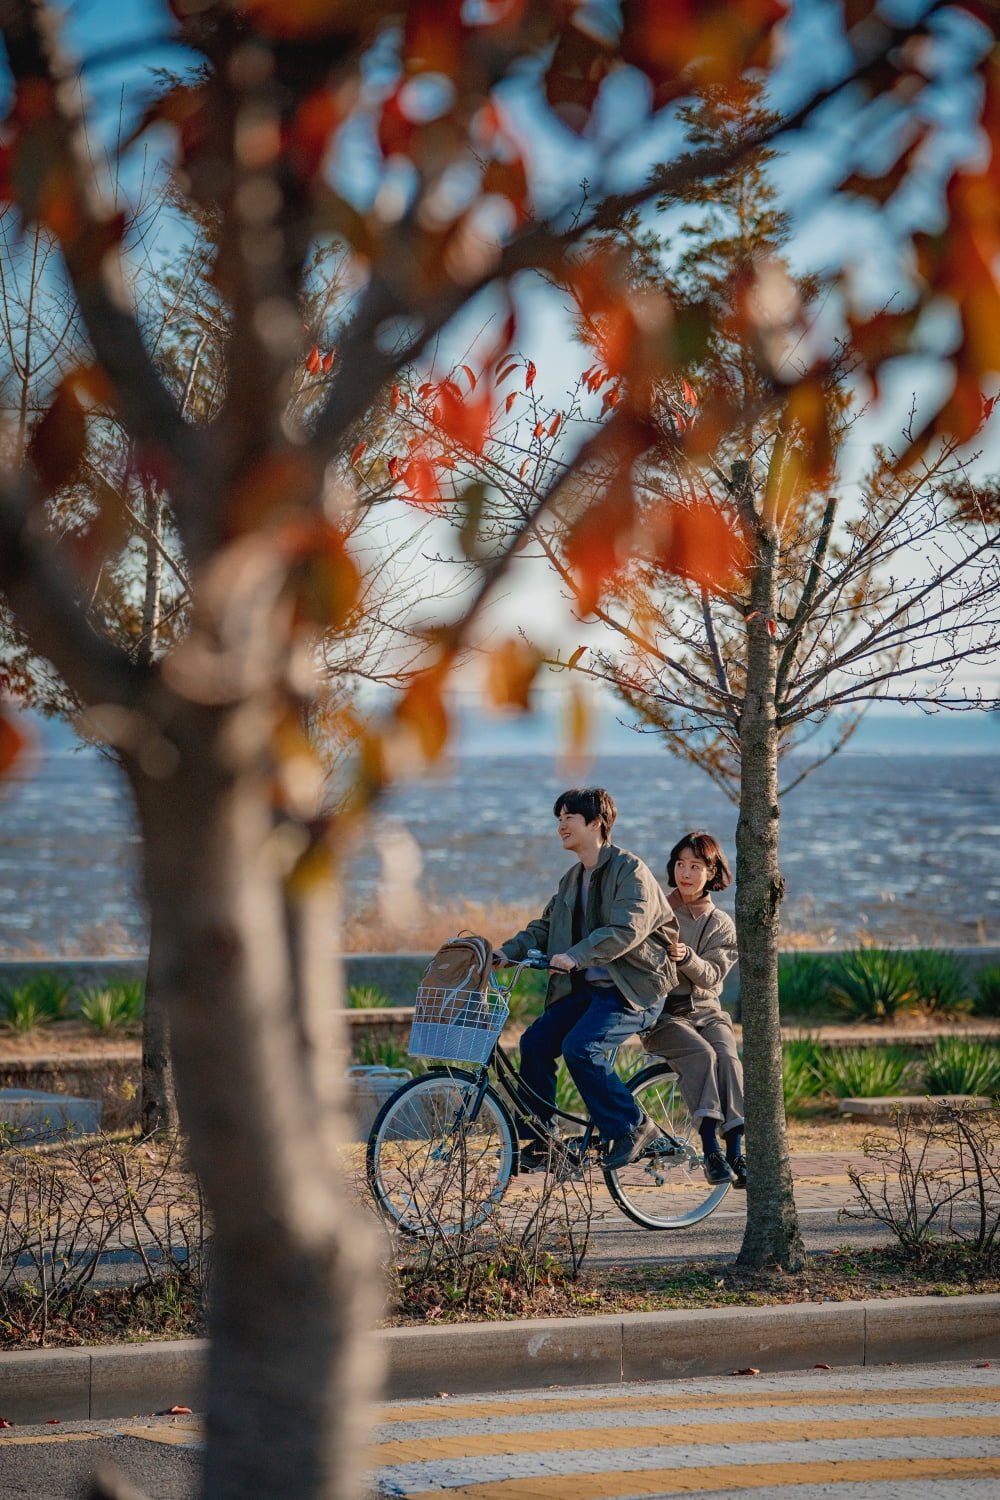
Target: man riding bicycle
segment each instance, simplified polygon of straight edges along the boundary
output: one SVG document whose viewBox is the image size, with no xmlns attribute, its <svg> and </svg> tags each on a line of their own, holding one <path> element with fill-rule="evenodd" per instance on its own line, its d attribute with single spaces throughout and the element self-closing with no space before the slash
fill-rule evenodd
<svg viewBox="0 0 1000 1500">
<path fill-rule="evenodd" d="M 561 1052 L 605 1146 L 604 1165 L 617 1170 L 637 1158 L 660 1131 L 640 1110 L 611 1065 L 608 1052 L 655 1022 L 677 977 L 669 948 L 678 941 L 678 922 L 656 878 L 640 859 L 609 841 L 617 811 L 612 796 L 602 788 L 572 788 L 557 798 L 554 810 L 563 847 L 575 855 L 579 863 L 567 871 L 541 916 L 499 947 L 493 962 L 518 961 L 534 948 L 548 955 L 550 974 L 544 1012 L 522 1035 L 520 1077 L 535 1097 L 533 1111 L 545 1124 L 551 1121 L 556 1095 L 556 1060 Z M 545 1153 L 533 1134 L 521 1150 L 521 1168 L 545 1166 Z"/>
</svg>

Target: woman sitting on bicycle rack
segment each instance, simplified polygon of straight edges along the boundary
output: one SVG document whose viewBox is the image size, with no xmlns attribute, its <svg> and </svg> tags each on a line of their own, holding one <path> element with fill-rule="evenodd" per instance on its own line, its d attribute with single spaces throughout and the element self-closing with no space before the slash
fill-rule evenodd
<svg viewBox="0 0 1000 1500">
<path fill-rule="evenodd" d="M 608 1052 L 655 1023 L 677 976 L 670 953 L 678 938 L 678 923 L 656 878 L 639 858 L 609 842 L 617 807 L 604 788 L 572 788 L 557 798 L 554 810 L 563 847 L 577 857 L 578 864 L 566 872 L 543 913 L 494 953 L 494 963 L 517 962 L 535 948 L 548 956 L 550 974 L 544 1012 L 521 1037 L 521 1079 L 549 1111 L 535 1103 L 535 1114 L 548 1123 L 556 1102 L 556 1060 L 561 1052 L 604 1144 L 604 1166 L 617 1169 L 635 1160 L 661 1131 L 640 1109 L 613 1069 Z M 526 1123 L 529 1139 L 520 1152 L 522 1169 L 545 1166 L 546 1154 Z"/>
<path fill-rule="evenodd" d="M 666 999 L 661 1019 L 642 1039 L 646 1051 L 665 1058 L 678 1074 L 681 1092 L 701 1136 L 705 1176 L 710 1185 L 731 1182 L 738 1188 L 746 1188 L 747 1172 L 742 1148 L 744 1124 L 743 1075 L 732 1021 L 719 1002 L 723 981 L 737 960 L 736 933 L 731 917 L 714 906 L 710 893 L 728 887 L 732 875 L 718 842 L 710 833 L 689 832 L 675 844 L 668 857 L 667 883 L 674 888 L 668 900 L 678 917 L 679 939 L 670 950 L 678 968 L 678 981 Z M 720 1127 L 725 1143 L 725 1156 L 716 1132 Z"/>
</svg>

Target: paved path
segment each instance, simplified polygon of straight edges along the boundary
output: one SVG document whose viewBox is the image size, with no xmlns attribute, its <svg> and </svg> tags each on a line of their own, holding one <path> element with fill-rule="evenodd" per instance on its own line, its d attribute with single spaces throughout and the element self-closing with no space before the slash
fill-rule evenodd
<svg viewBox="0 0 1000 1500">
<path fill-rule="evenodd" d="M 742 1495 L 809 1500 L 994 1500 L 1000 1490 L 1000 1366 L 992 1365 L 809 1371 L 799 1375 L 746 1377 L 532 1392 L 475 1399 L 446 1398 L 432 1403 L 390 1403 L 382 1409 L 373 1479 L 379 1495 L 423 1500 L 443 1494 L 455 1500 L 606 1500 L 683 1494 L 694 1500 Z"/>
</svg>

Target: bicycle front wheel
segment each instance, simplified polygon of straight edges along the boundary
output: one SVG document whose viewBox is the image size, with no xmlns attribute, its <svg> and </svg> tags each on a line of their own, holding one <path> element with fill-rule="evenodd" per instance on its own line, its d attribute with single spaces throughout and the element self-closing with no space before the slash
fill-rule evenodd
<svg viewBox="0 0 1000 1500">
<path fill-rule="evenodd" d="M 627 1082 L 638 1106 L 660 1127 L 662 1134 L 638 1160 L 621 1169 L 603 1171 L 612 1198 L 631 1219 L 648 1229 L 682 1229 L 698 1222 L 716 1209 L 729 1190 L 730 1184 L 712 1185 L 705 1180 L 698 1134 L 682 1097 L 676 1073 L 664 1063 L 643 1070 Z"/>
<path fill-rule="evenodd" d="M 478 1227 L 504 1195 L 515 1161 L 515 1131 L 510 1115 L 498 1095 L 488 1086 L 474 1119 L 469 1118 L 480 1088 L 474 1075 L 457 1070 L 421 1076 L 404 1086 L 386 1102 L 376 1119 L 368 1142 L 367 1171 L 370 1188 L 381 1212 L 404 1233 L 423 1236 L 459 1234 Z"/>
</svg>

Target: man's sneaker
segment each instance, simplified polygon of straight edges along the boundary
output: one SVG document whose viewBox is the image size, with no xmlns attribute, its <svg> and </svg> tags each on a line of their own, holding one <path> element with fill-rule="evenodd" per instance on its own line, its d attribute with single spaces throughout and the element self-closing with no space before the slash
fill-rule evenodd
<svg viewBox="0 0 1000 1500">
<path fill-rule="evenodd" d="M 659 1128 L 649 1117 L 644 1115 L 633 1131 L 608 1143 L 603 1156 L 603 1165 L 606 1169 L 619 1170 L 637 1159 L 645 1149 L 660 1133 Z"/>
<path fill-rule="evenodd" d="M 747 1167 L 745 1158 L 742 1154 L 727 1162 L 731 1170 L 735 1175 L 735 1179 L 733 1184 L 734 1188 L 741 1190 L 746 1190 L 747 1184 Z"/>
<path fill-rule="evenodd" d="M 705 1178 L 709 1184 L 718 1185 L 725 1183 L 734 1183 L 736 1179 L 736 1174 L 720 1151 L 713 1151 L 706 1154 L 703 1158 L 703 1166 Z"/>
</svg>

